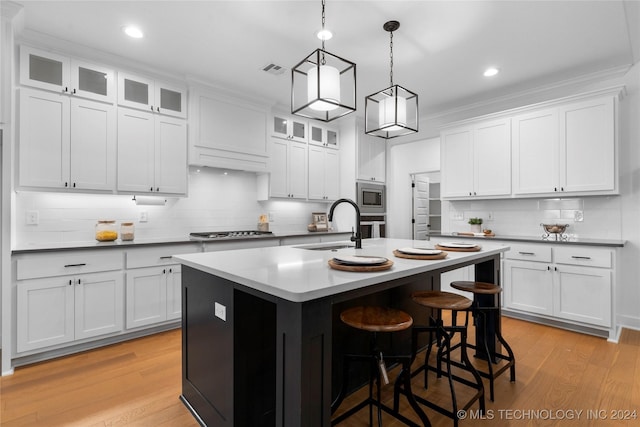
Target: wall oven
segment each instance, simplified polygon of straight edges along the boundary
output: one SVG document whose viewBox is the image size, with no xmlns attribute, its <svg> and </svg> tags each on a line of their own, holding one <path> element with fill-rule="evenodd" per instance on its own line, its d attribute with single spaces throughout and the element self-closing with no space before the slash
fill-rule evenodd
<svg viewBox="0 0 640 427">
<path fill-rule="evenodd" d="M 360 210 L 360 213 L 364 215 L 371 214 L 385 214 L 386 210 L 386 185 L 366 182 L 356 182 L 357 204 Z"/>
</svg>

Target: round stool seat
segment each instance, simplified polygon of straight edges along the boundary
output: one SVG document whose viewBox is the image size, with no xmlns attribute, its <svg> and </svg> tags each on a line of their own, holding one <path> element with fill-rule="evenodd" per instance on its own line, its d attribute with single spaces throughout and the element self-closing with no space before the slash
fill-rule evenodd
<svg viewBox="0 0 640 427">
<path fill-rule="evenodd" d="M 420 291 L 412 294 L 411 298 L 414 302 L 427 307 L 435 309 L 451 310 L 458 311 L 468 309 L 472 304 L 472 300 L 460 295 L 449 292 L 441 291 Z"/>
<path fill-rule="evenodd" d="M 457 289 L 463 291 L 471 292 L 475 294 L 496 294 L 502 292 L 502 288 L 501 287 L 491 283 L 480 282 L 470 281 L 455 281 L 450 284 L 451 288 Z"/>
<path fill-rule="evenodd" d="M 404 330 L 409 328 L 413 323 L 413 319 L 410 315 L 403 311 L 387 307 L 369 306 L 357 306 L 345 310 L 341 313 L 340 318 L 345 324 L 358 329 L 374 332 L 391 332 Z"/>
</svg>

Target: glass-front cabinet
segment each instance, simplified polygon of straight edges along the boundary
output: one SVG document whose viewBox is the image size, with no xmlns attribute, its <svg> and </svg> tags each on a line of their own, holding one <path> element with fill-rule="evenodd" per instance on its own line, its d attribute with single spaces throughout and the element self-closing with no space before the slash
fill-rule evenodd
<svg viewBox="0 0 640 427">
<path fill-rule="evenodd" d="M 309 127 L 309 143 L 315 145 L 324 146 L 329 148 L 338 149 L 339 147 L 338 136 L 338 132 L 337 130 L 320 125 L 312 123 Z"/>
<path fill-rule="evenodd" d="M 104 102 L 113 103 L 115 99 L 115 73 L 113 69 L 62 55 L 22 45 L 20 49 L 20 83 L 23 85 Z"/>
<path fill-rule="evenodd" d="M 159 81 L 147 77 L 118 72 L 118 104 L 122 106 L 183 118 L 186 118 L 186 89 Z"/>
<path fill-rule="evenodd" d="M 308 125 L 307 121 L 297 119 L 291 116 L 281 115 L 276 114 L 272 116 L 271 125 L 271 130 L 272 136 L 306 143 L 308 140 Z"/>
</svg>

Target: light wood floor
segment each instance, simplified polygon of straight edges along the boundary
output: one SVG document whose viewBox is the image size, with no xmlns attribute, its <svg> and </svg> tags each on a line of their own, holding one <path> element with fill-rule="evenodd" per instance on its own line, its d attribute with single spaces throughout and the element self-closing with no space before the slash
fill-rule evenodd
<svg viewBox="0 0 640 427">
<path fill-rule="evenodd" d="M 176 330 L 30 366 L 17 368 L 14 375 L 0 378 L 0 425 L 4 427 L 27 426 L 113 426 L 120 425 L 143 426 L 197 426 L 196 422 L 179 400 L 181 371 L 181 331 Z M 517 356 L 517 381 L 510 384 L 507 372 L 496 381 L 496 402 L 487 401 L 488 420 L 467 419 L 460 422 L 460 426 L 581 426 L 640 426 L 640 332 L 625 330 L 617 346 L 603 339 L 506 318 L 502 321 L 504 334 Z M 447 383 L 431 374 L 429 390 L 418 392 L 432 400 L 445 403 L 449 401 Z M 348 427 L 369 425 L 366 409 L 340 425 Z M 427 408 L 426 412 L 434 426 L 453 426 L 451 420 Z M 385 426 L 399 426 L 403 424 L 385 417 Z M 613 420 L 615 415 L 636 417 L 628 421 Z M 418 388 L 421 380 L 417 376 L 414 380 L 414 390 Z M 384 394 L 388 396 L 391 386 L 387 386 Z M 347 407 L 351 401 L 347 399 L 342 406 Z M 462 398 L 467 390 L 460 388 Z M 408 417 L 414 415 L 407 409 Z"/>
</svg>

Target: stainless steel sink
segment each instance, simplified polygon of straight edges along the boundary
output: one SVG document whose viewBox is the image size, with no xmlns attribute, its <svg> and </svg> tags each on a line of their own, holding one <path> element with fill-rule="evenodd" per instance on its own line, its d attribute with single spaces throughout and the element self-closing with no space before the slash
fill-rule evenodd
<svg viewBox="0 0 640 427">
<path fill-rule="evenodd" d="M 328 250 L 326 251 L 335 250 L 349 248 L 354 248 L 355 246 L 356 245 L 348 244 L 330 244 L 326 245 L 310 245 L 300 246 L 294 247 L 299 249 L 314 250 Z"/>
</svg>

